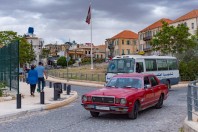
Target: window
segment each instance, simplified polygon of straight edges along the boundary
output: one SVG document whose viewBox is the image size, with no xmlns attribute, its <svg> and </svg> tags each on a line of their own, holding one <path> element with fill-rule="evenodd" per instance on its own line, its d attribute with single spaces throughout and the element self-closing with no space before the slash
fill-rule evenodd
<svg viewBox="0 0 198 132">
<path fill-rule="evenodd" d="M 191 23 L 192 29 L 194 29 L 194 23 Z"/>
<path fill-rule="evenodd" d="M 145 59 L 146 71 L 156 71 L 157 69 L 156 60 L 152 59 Z"/>
<path fill-rule="evenodd" d="M 97 53 L 97 58 L 99 58 L 99 55 Z"/>
<path fill-rule="evenodd" d="M 149 85 L 150 85 L 149 78 L 148 77 L 144 77 L 144 86 Z"/>
<path fill-rule="evenodd" d="M 136 72 L 140 73 L 145 71 L 144 70 L 143 62 L 137 62 L 136 65 Z"/>
<path fill-rule="evenodd" d="M 187 26 L 187 23 L 185 21 L 184 25 Z"/>
<path fill-rule="evenodd" d="M 117 65 L 118 69 L 119 70 L 123 70 L 125 66 L 124 67 L 125 61 L 123 60 L 118 60 L 118 67 Z"/>
<path fill-rule="evenodd" d="M 155 86 L 159 84 L 158 83 L 154 76 L 150 76 L 152 77 L 149 77 L 151 84 L 151 86 Z"/>
<path fill-rule="evenodd" d="M 90 52 L 89 50 L 89 54 L 92 54 Z"/>
<path fill-rule="evenodd" d="M 157 63 L 158 71 L 164 70 L 168 70 L 168 66 L 167 61 L 166 59 L 160 59 L 156 61 L 158 62 Z"/>
<path fill-rule="evenodd" d="M 130 40 L 127 40 L 127 45 L 130 45 Z"/>
<path fill-rule="evenodd" d="M 168 63 L 169 70 L 177 70 L 178 68 L 178 64 L 176 59 L 170 59 L 169 58 Z"/>
<path fill-rule="evenodd" d="M 122 40 L 122 44 L 124 45 L 124 40 Z"/>
<path fill-rule="evenodd" d="M 136 40 L 133 41 L 134 45 L 136 45 Z"/>
<path fill-rule="evenodd" d="M 130 55 L 130 49 L 127 49 L 127 54 Z"/>
<path fill-rule="evenodd" d="M 87 54 L 87 51 L 85 51 L 85 54 Z"/>
<path fill-rule="evenodd" d="M 101 55 L 101 58 L 103 58 L 103 55 Z"/>
<path fill-rule="evenodd" d="M 122 55 L 124 55 L 124 49 L 122 49 Z"/>
</svg>

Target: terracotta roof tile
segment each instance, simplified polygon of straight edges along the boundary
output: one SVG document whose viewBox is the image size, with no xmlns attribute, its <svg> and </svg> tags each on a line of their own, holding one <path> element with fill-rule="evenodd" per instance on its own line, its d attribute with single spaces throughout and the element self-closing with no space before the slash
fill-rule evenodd
<svg viewBox="0 0 198 132">
<path fill-rule="evenodd" d="M 121 39 L 119 38 L 126 39 L 137 39 L 138 38 L 138 34 L 133 32 L 129 30 L 125 30 L 123 31 L 111 38 L 112 39 Z"/>
<path fill-rule="evenodd" d="M 99 46 L 95 46 L 95 48 L 104 49 L 106 49 L 106 46 L 104 45 L 97 45 Z"/>
<path fill-rule="evenodd" d="M 175 22 L 183 21 L 189 19 L 195 18 L 198 17 L 198 9 L 194 9 L 196 10 L 193 10 L 182 16 L 173 21 L 172 23 L 177 23 Z"/>
<path fill-rule="evenodd" d="M 162 21 L 166 21 L 164 22 L 171 23 L 172 21 L 172 20 L 165 18 L 163 18 L 159 20 L 152 24 L 140 31 L 140 32 L 144 32 L 150 30 L 160 27 L 162 27 Z"/>
</svg>

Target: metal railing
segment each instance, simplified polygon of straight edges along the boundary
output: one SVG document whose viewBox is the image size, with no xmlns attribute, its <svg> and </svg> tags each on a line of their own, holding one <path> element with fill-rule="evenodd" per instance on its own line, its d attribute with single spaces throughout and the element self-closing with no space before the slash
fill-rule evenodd
<svg viewBox="0 0 198 132">
<path fill-rule="evenodd" d="M 193 114 L 197 116 L 198 116 L 198 97 L 197 92 L 198 94 L 197 90 L 198 92 L 198 86 L 196 85 L 198 82 L 198 80 L 197 80 L 195 81 L 194 81 L 188 84 L 187 100 L 187 108 L 188 120 L 191 121 L 192 121 L 193 115 Z"/>
<path fill-rule="evenodd" d="M 80 73 L 68 73 L 68 74 L 65 72 L 66 73 L 62 72 L 51 71 L 49 69 L 48 74 L 49 75 L 55 77 L 68 79 L 69 80 L 79 80 L 92 81 L 105 82 L 105 73 L 92 74 Z"/>
</svg>

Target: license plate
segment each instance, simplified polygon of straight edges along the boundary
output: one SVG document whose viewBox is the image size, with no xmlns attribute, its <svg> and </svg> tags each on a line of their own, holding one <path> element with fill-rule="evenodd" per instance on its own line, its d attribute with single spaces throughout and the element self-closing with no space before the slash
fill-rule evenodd
<svg viewBox="0 0 198 132">
<path fill-rule="evenodd" d="M 101 110 L 110 110 L 110 108 L 109 107 L 101 106 L 96 106 L 96 109 Z"/>
</svg>

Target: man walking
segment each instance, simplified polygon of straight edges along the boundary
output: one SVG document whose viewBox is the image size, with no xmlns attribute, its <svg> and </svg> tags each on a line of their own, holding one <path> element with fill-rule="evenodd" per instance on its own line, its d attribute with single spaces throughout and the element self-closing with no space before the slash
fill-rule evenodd
<svg viewBox="0 0 198 132">
<path fill-rule="evenodd" d="M 39 64 L 36 68 L 36 70 L 38 73 L 38 90 L 37 91 L 39 92 L 44 90 L 45 81 L 44 76 L 44 74 L 47 80 L 47 74 L 44 67 L 40 61 Z M 40 86 L 41 85 L 42 82 L 42 90 Z"/>
</svg>

